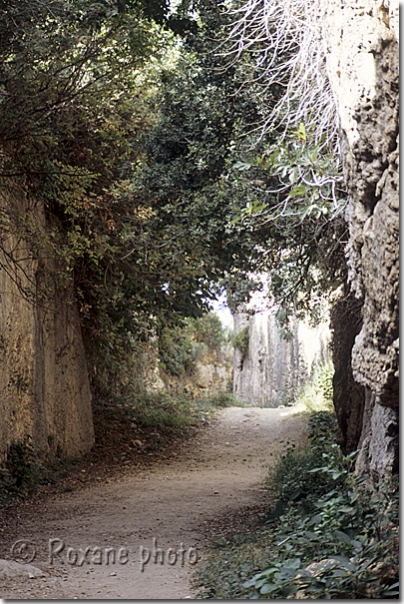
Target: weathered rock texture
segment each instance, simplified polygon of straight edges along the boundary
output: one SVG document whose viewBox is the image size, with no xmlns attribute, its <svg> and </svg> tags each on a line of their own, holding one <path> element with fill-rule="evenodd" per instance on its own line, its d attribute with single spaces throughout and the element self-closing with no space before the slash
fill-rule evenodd
<svg viewBox="0 0 404 604">
<path fill-rule="evenodd" d="M 187 392 L 191 394 L 195 397 L 216 395 L 225 392 L 231 392 L 233 381 L 233 348 L 224 346 L 219 350 L 210 350 L 207 346 L 201 357 L 197 360 L 195 370 L 192 375 L 170 376 L 166 374 L 162 374 L 160 380 L 163 384 L 163 388 L 173 393 L 183 392 Z"/>
<path fill-rule="evenodd" d="M 237 312 L 234 316 L 234 328 L 236 334 L 248 327 L 248 347 L 245 352 L 235 349 L 234 357 L 233 394 L 248 405 L 274 407 L 290 402 L 296 396 L 311 372 L 314 363 L 327 360 L 330 336 L 329 328 L 326 322 L 313 329 L 304 323 L 294 321 L 292 337 L 286 341 L 275 317 L 277 309 L 267 301 L 255 296 L 250 304 L 249 312 Z M 255 312 L 250 312 L 255 305 Z"/>
<path fill-rule="evenodd" d="M 365 387 L 354 379 L 351 360 L 352 349 L 355 339 L 362 327 L 362 301 L 357 299 L 346 284 L 338 299 L 334 304 L 331 313 L 332 347 L 332 355 L 334 368 L 333 385 L 333 401 L 337 416 L 339 428 L 337 436 L 337 441 L 345 455 L 358 449 L 362 431 L 366 394 Z"/>
<path fill-rule="evenodd" d="M 176 376 L 163 371 L 160 366 L 156 339 L 148 342 L 143 344 L 142 352 L 136 356 L 136 371 L 139 376 L 139 390 L 144 389 L 148 392 L 163 390 L 174 393 L 183 392 L 191 393 L 195 396 L 206 396 L 215 395 L 225 392 L 231 392 L 233 380 L 233 347 L 224 344 L 219 350 L 214 350 L 205 345 L 200 349 L 200 355 L 195 364 L 195 371 L 191 374 L 184 374 Z"/>
<path fill-rule="evenodd" d="M 211 351 L 207 350 L 203 357 L 197 363 L 195 382 L 196 388 L 202 393 L 211 394 L 215 395 L 224 392 L 231 392 L 233 384 L 233 348 L 229 346 L 224 346 L 218 351 Z"/>
<path fill-rule="evenodd" d="M 0 334 L 1 352 L 0 375 L 1 404 L 0 421 L 0 460 L 6 456 L 8 444 L 23 440 L 26 435 L 31 435 L 36 454 L 43 456 L 49 453 L 64 457 L 81 455 L 90 449 L 94 442 L 91 402 L 86 360 L 77 309 L 71 289 L 65 290 L 53 299 L 41 299 L 40 292 L 46 275 L 57 267 L 51 260 L 42 258 L 30 248 L 28 243 L 5 229 L 1 234 L 0 303 Z M 0 212 L 12 207 L 25 213 L 28 209 L 28 203 L 21 195 L 13 196 L 9 192 L 0 198 Z M 34 211 L 36 219 L 45 228 L 46 224 L 41 205 L 37 204 Z"/>
<path fill-rule="evenodd" d="M 366 406 L 362 432 L 360 440 L 361 452 L 358 464 L 358 471 L 370 471 L 375 479 L 388 475 L 397 465 L 398 383 L 398 349 L 399 283 L 398 260 L 399 208 L 398 183 L 398 1 L 388 0 L 339 1 L 329 0 L 327 7 L 327 16 L 324 22 L 323 31 L 327 46 L 327 66 L 341 124 L 342 146 L 349 197 L 347 216 L 350 234 L 348 254 L 349 278 L 356 295 L 363 299 L 363 323 L 352 350 L 352 369 L 355 380 L 366 388 Z"/>
</svg>

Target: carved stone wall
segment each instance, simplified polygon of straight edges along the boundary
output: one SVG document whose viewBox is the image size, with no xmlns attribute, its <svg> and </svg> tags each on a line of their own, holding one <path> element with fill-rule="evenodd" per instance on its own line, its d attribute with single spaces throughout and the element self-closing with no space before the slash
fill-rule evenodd
<svg viewBox="0 0 404 604">
<path fill-rule="evenodd" d="M 397 467 L 398 418 L 399 286 L 398 258 L 399 246 L 398 141 L 398 60 L 398 1 L 388 0 L 339 1 L 329 0 L 323 32 L 327 47 L 327 67 L 340 119 L 343 156 L 349 195 L 347 215 L 350 237 L 348 251 L 349 280 L 356 295 L 363 299 L 362 326 L 352 349 L 352 368 L 354 379 L 366 389 L 366 400 L 364 420 L 360 441 L 361 451 L 358 462 L 358 471 L 370 472 L 375 480 L 387 476 L 392 469 Z"/>
<path fill-rule="evenodd" d="M 318 328 L 311 328 L 305 323 L 293 321 L 292 337 L 285 339 L 275 317 L 276 307 L 262 308 L 262 303 L 255 313 L 249 312 L 237 312 L 234 317 L 235 333 L 240 332 L 243 328 L 248 328 L 248 349 L 244 352 L 236 349 L 234 355 L 233 394 L 248 405 L 275 407 L 290 402 L 297 394 L 309 376 L 315 363 L 321 361 L 328 360 L 330 336 L 328 322 L 323 322 Z M 254 306 L 254 296 L 251 304 Z M 264 304 L 268 306 L 268 301 Z"/>
<path fill-rule="evenodd" d="M 90 450 L 94 442 L 91 399 L 86 360 L 77 308 L 71 287 L 66 289 L 53 299 L 46 299 L 40 295 L 45 273 L 56 268 L 52 261 L 33 252 L 28 242 L 6 231 L 0 233 L 2 245 L 0 279 L 0 460 L 5 458 L 9 444 L 22 440 L 27 435 L 31 436 L 36 453 L 43 456 L 50 453 L 65 457 L 79 456 Z M 0 198 L 0 210 L 9 209 L 11 203 L 13 208 L 25 212 L 29 204 L 22 195 L 13 198 L 8 192 Z M 45 229 L 46 224 L 41 204 L 36 204 L 36 217 Z"/>
<path fill-rule="evenodd" d="M 338 299 L 333 305 L 331 313 L 332 347 L 332 355 L 334 367 L 333 386 L 333 400 L 339 427 L 337 437 L 337 442 L 341 446 L 342 452 L 346 454 L 357 450 L 361 439 L 366 395 L 365 387 L 357 382 L 353 375 L 351 358 L 352 350 L 355 339 L 362 327 L 362 301 L 355 298 L 353 293 L 346 284 Z"/>
</svg>

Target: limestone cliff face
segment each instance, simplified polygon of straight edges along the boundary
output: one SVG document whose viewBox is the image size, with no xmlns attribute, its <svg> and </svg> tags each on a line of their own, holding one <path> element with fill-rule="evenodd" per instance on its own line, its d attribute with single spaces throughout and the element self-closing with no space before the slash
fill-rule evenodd
<svg viewBox="0 0 404 604">
<path fill-rule="evenodd" d="M 399 299 L 398 246 L 399 220 L 398 166 L 398 0 L 364 0 L 360 3 L 353 1 L 329 0 L 323 32 L 327 45 L 327 67 L 340 119 L 343 155 L 349 195 L 347 217 L 350 234 L 348 254 L 349 278 L 356 295 L 363 299 L 363 324 L 352 349 L 352 367 L 354 379 L 365 387 L 366 401 L 362 433 L 360 439 L 359 471 L 369 471 L 375 480 L 388 474 L 397 465 L 398 418 L 398 335 Z"/>
<path fill-rule="evenodd" d="M 209 396 L 231 391 L 233 378 L 233 348 L 228 345 L 222 345 L 220 349 L 214 350 L 205 345 L 201 349 L 195 364 L 195 370 L 192 374 L 172 375 L 162 370 L 159 361 L 157 339 L 152 339 L 143 344 L 142 353 L 137 355 L 136 360 L 137 367 L 136 372 L 140 376 L 139 385 L 139 390 L 144 389 L 148 392 L 163 390 L 174 393 L 190 392 L 195 396 Z"/>
<path fill-rule="evenodd" d="M 6 231 L 1 233 L 2 244 L 0 278 L 0 337 L 1 351 L 0 374 L 1 404 L 0 421 L 0 459 L 4 459 L 9 444 L 23 439 L 27 434 L 32 437 L 36 453 L 43 455 L 50 453 L 64 457 L 81 455 L 90 449 L 94 442 L 90 389 L 85 355 L 77 309 L 71 289 L 64 290 L 62 294 L 50 300 L 43 299 L 39 296 L 45 273 L 56 268 L 49 259 L 42 258 L 31 250 L 27 242 Z M 21 195 L 13 197 L 8 194 L 1 198 L 0 211 L 13 207 L 26 212 L 27 201 Z M 46 224 L 41 205 L 36 204 L 37 219 L 45 228 Z"/>
<path fill-rule="evenodd" d="M 334 368 L 333 385 L 333 400 L 338 422 L 337 442 L 341 447 L 343 453 L 347 454 L 357 450 L 361 439 L 366 395 L 366 389 L 354 379 L 351 360 L 352 350 L 355 339 L 362 327 L 362 300 L 357 299 L 346 283 L 338 298 L 333 304 L 331 315 L 332 345 L 332 355 Z"/>
<path fill-rule="evenodd" d="M 215 395 L 225 392 L 231 392 L 233 380 L 233 350 L 231 346 L 223 346 L 219 351 L 211 351 L 207 350 L 203 357 L 197 362 L 196 369 L 195 385 L 197 390 L 202 394 Z"/>
<path fill-rule="evenodd" d="M 275 319 L 276 311 L 275 307 L 268 307 L 267 301 L 263 309 L 261 305 L 255 312 L 237 312 L 234 316 L 234 328 L 236 334 L 247 327 L 248 331 L 248 349 L 244 352 L 235 348 L 234 361 L 233 394 L 248 405 L 274 407 L 287 403 L 293 399 L 309 376 L 314 363 L 328 359 L 328 350 L 330 335 L 327 323 L 323 323 L 317 328 L 312 329 L 305 323 L 293 321 L 292 338 L 285 340 L 282 336 L 282 332 Z"/>
<path fill-rule="evenodd" d="M 233 349 L 228 346 L 224 346 L 219 350 L 212 351 L 207 348 L 201 356 L 196 362 L 195 371 L 192 375 L 174 376 L 163 375 L 157 383 L 157 389 L 162 388 L 172 392 L 186 392 L 191 393 L 195 397 L 211 396 L 227 392 L 231 392 L 233 377 Z M 155 385 L 152 389 L 156 389 Z"/>
</svg>

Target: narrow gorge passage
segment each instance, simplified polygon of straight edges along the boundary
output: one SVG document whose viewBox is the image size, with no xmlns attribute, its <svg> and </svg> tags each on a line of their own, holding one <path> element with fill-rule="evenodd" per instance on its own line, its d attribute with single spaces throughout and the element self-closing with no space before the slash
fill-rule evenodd
<svg viewBox="0 0 404 604">
<path fill-rule="evenodd" d="M 43 570 L 43 576 L 29 578 L 28 574 L 12 577 L 0 576 L 0 598 L 117 599 L 180 599 L 194 596 L 189 579 L 194 570 L 195 548 L 200 560 L 204 558 L 209 543 L 205 536 L 220 517 L 237 511 L 246 506 L 259 504 L 262 495 L 263 481 L 274 458 L 287 440 L 298 442 L 306 437 L 306 419 L 292 408 L 265 409 L 232 407 L 220 411 L 215 422 L 188 441 L 188 445 L 174 461 L 165 463 L 159 462 L 140 474 L 128 476 L 48 499 L 34 515 L 20 511 L 18 534 L 7 535 L 7 544 L 3 538 L 1 557 L 11 559 L 10 546 L 18 539 L 26 539 L 36 546 L 37 554 L 32 565 Z M 53 564 L 49 564 L 49 539 L 54 539 L 51 549 L 55 554 Z M 108 547 L 115 550 L 116 560 L 112 565 L 113 553 L 109 552 L 109 565 L 106 561 Z M 64 550 L 56 554 L 62 542 L 66 545 Z M 156 547 L 162 550 L 154 561 Z M 30 567 L 20 564 L 21 573 Z M 99 551 L 94 558 L 94 547 Z M 165 559 L 160 563 L 164 551 Z"/>
</svg>

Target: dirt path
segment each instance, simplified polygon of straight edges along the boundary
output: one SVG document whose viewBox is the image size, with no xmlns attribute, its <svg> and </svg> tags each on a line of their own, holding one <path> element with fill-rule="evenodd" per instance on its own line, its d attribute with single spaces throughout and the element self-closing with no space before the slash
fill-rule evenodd
<svg viewBox="0 0 404 604">
<path fill-rule="evenodd" d="M 216 422 L 189 441 L 186 448 L 174 461 L 153 465 L 143 472 L 87 487 L 76 492 L 64 493 L 47 500 L 35 513 L 20 511 L 19 527 L 3 541 L 1 557 L 11 559 L 10 546 L 18 539 L 28 540 L 37 551 L 32 564 L 44 571 L 44 576 L 31 578 L 27 575 L 5 578 L 0 576 L 0 598 L 117 599 L 181 599 L 195 596 L 188 580 L 195 568 L 196 556 L 200 561 L 206 553 L 207 535 L 214 536 L 220 518 L 228 518 L 247 506 L 257 505 L 262 495 L 262 482 L 276 453 L 282 449 L 284 440 L 300 441 L 305 435 L 305 420 L 291 409 L 228 408 L 221 411 Z M 30 568 L 26 565 L 20 564 L 21 572 Z M 65 548 L 57 554 L 63 543 Z"/>
</svg>

